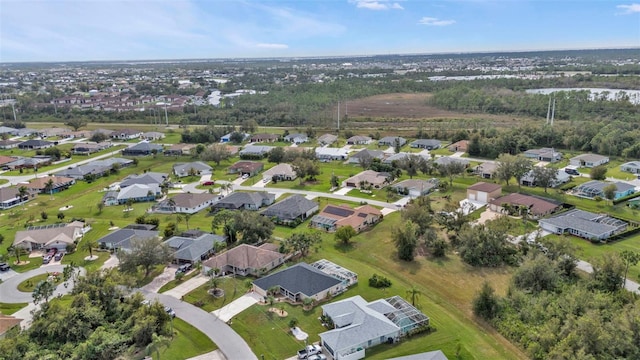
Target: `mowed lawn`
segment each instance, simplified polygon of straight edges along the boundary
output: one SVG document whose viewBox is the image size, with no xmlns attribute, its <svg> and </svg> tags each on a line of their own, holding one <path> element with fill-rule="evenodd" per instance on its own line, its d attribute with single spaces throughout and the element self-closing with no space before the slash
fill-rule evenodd
<svg viewBox="0 0 640 360">
<path fill-rule="evenodd" d="M 317 252 L 313 251 L 304 261 L 309 262 L 325 258 L 358 273 L 359 284 L 334 300 L 360 295 L 370 301 L 395 295 L 407 297 L 406 291 L 415 285 L 422 293 L 416 304 L 430 319 L 435 332 L 411 338 L 396 346 L 383 346 L 368 353 L 373 358 L 382 359 L 424 351 L 442 349 L 449 358 L 453 359 L 458 351 L 462 359 L 507 359 L 526 358 L 522 352 L 492 329 L 474 320 L 471 305 L 472 299 L 485 280 L 489 281 L 501 296 L 505 294 L 513 268 L 486 269 L 474 268 L 462 263 L 457 255 L 451 254 L 445 259 L 435 259 L 419 257 L 414 262 L 408 263 L 397 260 L 396 251 L 392 243 L 391 232 L 400 222 L 399 213 L 393 213 L 374 228 L 355 237 L 353 246 L 346 248 L 336 245 L 332 235 L 322 233 L 323 241 Z M 319 306 L 309 312 L 304 312 L 301 306 L 293 307 L 285 303 L 284 308 L 290 315 L 283 319 L 267 314 L 265 306 L 255 305 L 232 320 L 232 326 L 246 340 L 257 355 L 264 355 L 266 359 L 283 359 L 294 355 L 304 344 L 292 337 L 288 329 L 288 322 L 294 317 L 298 320 L 299 326 L 310 335 L 309 341 L 319 341 L 318 333 L 325 330 L 317 319 L 321 311 Z M 388 277 L 393 285 L 385 290 L 368 287 L 367 280 L 375 273 Z"/>
<path fill-rule="evenodd" d="M 164 348 L 160 352 L 160 358 L 156 352 L 152 354 L 153 359 L 172 360 L 181 360 L 214 351 L 218 348 L 205 334 L 199 331 L 194 327 L 186 322 L 178 318 L 174 318 L 172 322 L 174 333 L 175 334 L 169 346 Z"/>
</svg>

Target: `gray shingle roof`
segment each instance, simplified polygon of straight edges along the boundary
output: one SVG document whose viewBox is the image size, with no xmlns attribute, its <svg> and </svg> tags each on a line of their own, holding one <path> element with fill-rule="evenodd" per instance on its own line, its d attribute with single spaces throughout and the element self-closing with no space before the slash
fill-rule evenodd
<svg viewBox="0 0 640 360">
<path fill-rule="evenodd" d="M 142 239 L 158 236 L 158 231 L 139 230 L 131 229 L 119 229 L 99 239 L 97 243 L 105 243 L 108 247 L 126 249 L 130 249 L 130 244 L 131 240 L 135 238 Z"/>
<path fill-rule="evenodd" d="M 293 266 L 256 280 L 254 284 L 262 289 L 266 290 L 274 286 L 278 286 L 293 294 L 302 294 L 309 297 L 324 291 L 341 283 L 339 279 L 326 274 L 319 270 L 305 263 L 300 263 Z"/>
<path fill-rule="evenodd" d="M 539 220 L 540 223 L 545 223 L 550 224 L 562 229 L 572 229 L 598 237 L 618 230 L 618 226 L 610 225 L 610 223 L 617 223 L 620 225 L 625 223 L 620 221 L 616 222 L 615 219 L 584 211 L 575 209 L 554 217 Z M 604 222 L 600 219 L 611 219 L 613 222 L 608 221 Z"/>
<path fill-rule="evenodd" d="M 293 220 L 313 209 L 318 207 L 318 204 L 314 201 L 306 199 L 304 196 L 296 194 L 289 197 L 271 206 L 262 212 L 262 215 L 270 217 L 274 216 L 284 220 Z"/>
<path fill-rule="evenodd" d="M 194 261 L 200 260 L 202 256 L 212 251 L 214 247 L 214 243 L 220 242 L 224 242 L 225 238 L 221 236 L 212 234 L 204 234 L 196 238 L 192 238 L 177 236 L 173 237 L 164 242 L 170 247 L 175 250 L 174 257 L 179 260 Z"/>
</svg>

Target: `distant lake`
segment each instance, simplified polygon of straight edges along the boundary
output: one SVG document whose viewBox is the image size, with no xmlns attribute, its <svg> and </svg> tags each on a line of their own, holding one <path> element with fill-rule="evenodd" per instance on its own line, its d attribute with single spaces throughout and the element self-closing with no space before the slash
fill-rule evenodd
<svg viewBox="0 0 640 360">
<path fill-rule="evenodd" d="M 564 91 L 590 91 L 590 99 L 595 99 L 606 95 L 606 99 L 613 101 L 617 100 L 626 94 L 629 98 L 630 102 L 635 105 L 640 105 L 640 90 L 618 89 L 596 88 L 545 88 L 541 89 L 532 89 L 526 90 L 526 93 L 547 95 L 552 93 Z"/>
</svg>

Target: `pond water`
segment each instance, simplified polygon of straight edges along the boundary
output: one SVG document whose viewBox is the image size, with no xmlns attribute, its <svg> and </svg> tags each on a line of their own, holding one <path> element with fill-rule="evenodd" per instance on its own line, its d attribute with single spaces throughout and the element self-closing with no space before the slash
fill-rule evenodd
<svg viewBox="0 0 640 360">
<path fill-rule="evenodd" d="M 542 94 L 546 95 L 557 92 L 564 91 L 590 91 L 590 99 L 595 100 L 593 99 L 605 98 L 611 101 L 615 101 L 628 96 L 630 102 L 635 105 L 640 105 L 640 90 L 622 89 L 594 88 L 543 88 L 541 89 L 532 89 L 526 90 L 527 93 L 536 94 Z"/>
</svg>

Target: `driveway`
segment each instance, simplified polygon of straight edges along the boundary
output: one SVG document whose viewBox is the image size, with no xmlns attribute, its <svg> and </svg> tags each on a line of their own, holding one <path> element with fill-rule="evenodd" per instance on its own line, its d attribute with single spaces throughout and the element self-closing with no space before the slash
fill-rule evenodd
<svg viewBox="0 0 640 360">
<path fill-rule="evenodd" d="M 175 278 L 175 274 L 177 267 L 176 265 L 170 265 L 165 268 L 161 274 L 156 277 L 148 284 L 142 287 L 141 290 L 152 292 L 156 292 L 163 286 Z"/>
<path fill-rule="evenodd" d="M 337 190 L 338 191 L 333 192 L 333 194 L 340 195 L 345 195 L 350 191 L 356 188 L 348 187 L 344 187 Z"/>
<path fill-rule="evenodd" d="M 208 281 L 207 277 L 203 275 L 199 275 L 192 278 L 179 285 L 174 288 L 163 293 L 164 295 L 171 296 L 177 299 L 181 299 L 184 295 L 192 291 L 200 286 L 204 284 Z"/>
<path fill-rule="evenodd" d="M 145 297 L 150 300 L 157 300 L 166 306 L 170 306 L 176 312 L 176 316 L 190 324 L 209 337 L 219 348 L 226 358 L 232 360 L 236 359 L 241 360 L 257 360 L 257 358 L 248 345 L 234 330 L 223 321 L 214 315 L 186 302 L 184 302 L 168 295 L 142 292 Z"/>
<path fill-rule="evenodd" d="M 244 295 L 235 300 L 221 308 L 213 311 L 212 314 L 216 316 L 223 321 L 229 321 L 233 317 L 255 304 L 258 303 L 261 297 L 255 293 L 251 292 Z"/>
<path fill-rule="evenodd" d="M 65 265 L 47 265 L 23 273 L 19 273 L 0 284 L 0 302 L 5 303 L 29 303 L 33 301 L 32 292 L 22 292 L 17 290 L 17 286 L 22 282 L 37 275 L 56 272 L 62 273 Z M 68 286 L 66 289 L 62 283 L 56 287 L 53 296 L 63 295 L 71 292 L 73 286 Z M 85 270 L 80 267 L 81 274 L 85 275 Z"/>
</svg>

